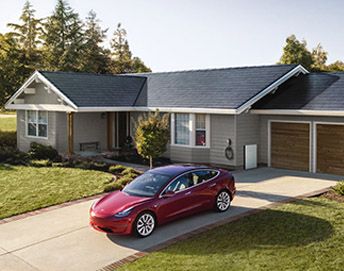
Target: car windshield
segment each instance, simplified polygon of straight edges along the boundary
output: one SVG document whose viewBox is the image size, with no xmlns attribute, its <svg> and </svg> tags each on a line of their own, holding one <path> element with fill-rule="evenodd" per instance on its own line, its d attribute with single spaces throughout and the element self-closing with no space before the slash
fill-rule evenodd
<svg viewBox="0 0 344 271">
<path fill-rule="evenodd" d="M 138 177 L 130 183 L 124 187 L 122 191 L 130 195 L 145 197 L 150 197 L 154 196 L 157 192 L 159 192 L 162 187 L 170 180 L 170 176 L 157 173 L 156 173 L 147 172 L 142 175 Z"/>
</svg>

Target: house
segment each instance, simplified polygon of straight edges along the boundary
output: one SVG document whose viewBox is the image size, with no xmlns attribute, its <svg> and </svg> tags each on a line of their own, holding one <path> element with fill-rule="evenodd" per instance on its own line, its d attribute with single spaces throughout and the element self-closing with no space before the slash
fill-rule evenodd
<svg viewBox="0 0 344 271">
<path fill-rule="evenodd" d="M 145 112 L 158 109 L 171 115 L 171 135 L 168 150 L 164 155 L 174 161 L 216 164 L 235 168 L 246 167 L 254 167 L 256 163 L 273 167 L 344 175 L 344 73 L 310 73 L 300 65 L 272 65 L 247 67 L 122 75 L 105 75 L 69 72 L 58 72 L 36 71 L 7 102 L 6 109 L 17 109 L 17 134 L 18 148 L 26 152 L 33 141 L 54 146 L 60 153 L 70 153 L 89 150 L 98 151 L 113 150 L 122 146 L 128 136 L 133 136 L 135 132 L 134 124 L 137 117 Z"/>
</svg>

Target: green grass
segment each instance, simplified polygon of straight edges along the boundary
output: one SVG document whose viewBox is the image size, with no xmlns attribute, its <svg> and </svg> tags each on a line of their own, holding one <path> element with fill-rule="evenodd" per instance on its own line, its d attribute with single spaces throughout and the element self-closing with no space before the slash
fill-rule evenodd
<svg viewBox="0 0 344 271">
<path fill-rule="evenodd" d="M 112 175 L 104 172 L 71 168 L 41 168 L 18 166 L 6 166 L 0 165 L 0 219 L 38 209 L 44 207 L 61 203 L 97 194 L 102 193 L 105 186 L 110 182 Z"/>
<path fill-rule="evenodd" d="M 0 115 L 16 115 L 16 111 L 1 111 L 0 109 Z"/>
<path fill-rule="evenodd" d="M 284 205 L 275 209 L 262 211 L 262 212 L 219 227 L 197 236 L 177 243 L 165 249 L 151 254 L 121 268 L 120 270 L 181 270 L 185 271 L 200 270 L 319 270 L 343 270 L 344 264 L 344 204 L 322 198 L 313 198 Z"/>
<path fill-rule="evenodd" d="M 0 117 L 0 131 L 16 131 L 16 118 L 14 117 Z"/>
</svg>

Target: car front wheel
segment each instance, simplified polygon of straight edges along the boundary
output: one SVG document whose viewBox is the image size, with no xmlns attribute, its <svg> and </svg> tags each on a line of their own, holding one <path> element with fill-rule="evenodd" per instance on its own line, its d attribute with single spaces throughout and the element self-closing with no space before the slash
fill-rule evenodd
<svg viewBox="0 0 344 271">
<path fill-rule="evenodd" d="M 134 226 L 136 235 L 143 238 L 149 236 L 154 230 L 156 225 L 156 221 L 154 216 L 152 213 L 148 212 L 143 212 L 145 213 L 142 213 L 136 218 Z"/>
<path fill-rule="evenodd" d="M 231 202 L 230 196 L 228 191 L 223 190 L 219 192 L 216 198 L 216 209 L 220 212 L 224 212 L 228 210 L 230 206 Z"/>
</svg>

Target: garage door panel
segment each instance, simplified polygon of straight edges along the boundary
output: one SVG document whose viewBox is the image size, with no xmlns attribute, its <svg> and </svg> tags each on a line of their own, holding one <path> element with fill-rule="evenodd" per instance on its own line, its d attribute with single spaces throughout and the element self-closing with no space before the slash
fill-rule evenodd
<svg viewBox="0 0 344 271">
<path fill-rule="evenodd" d="M 344 175 L 344 125 L 321 124 L 317 124 L 316 128 L 316 132 L 317 144 L 316 143 L 317 151 L 316 149 L 317 157 L 316 159 L 317 163 L 317 172 L 324 173 L 329 173 L 333 174 Z"/>
<path fill-rule="evenodd" d="M 271 167 L 309 171 L 309 145 L 310 141 L 309 136 L 310 128 L 308 123 L 303 123 L 271 122 Z"/>
</svg>

